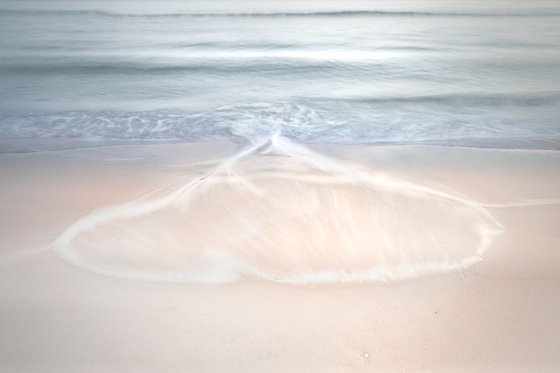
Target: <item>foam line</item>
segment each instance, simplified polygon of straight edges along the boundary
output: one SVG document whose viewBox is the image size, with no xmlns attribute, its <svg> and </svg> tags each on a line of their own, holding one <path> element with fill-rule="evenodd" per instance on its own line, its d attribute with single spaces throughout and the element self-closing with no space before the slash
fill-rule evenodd
<svg viewBox="0 0 560 373">
<path fill-rule="evenodd" d="M 536 207 L 541 206 L 556 205 L 560 204 L 560 198 L 555 198 L 551 199 L 526 199 L 515 201 L 503 203 L 480 203 L 480 206 L 491 208 L 503 208 L 526 207 Z"/>
</svg>

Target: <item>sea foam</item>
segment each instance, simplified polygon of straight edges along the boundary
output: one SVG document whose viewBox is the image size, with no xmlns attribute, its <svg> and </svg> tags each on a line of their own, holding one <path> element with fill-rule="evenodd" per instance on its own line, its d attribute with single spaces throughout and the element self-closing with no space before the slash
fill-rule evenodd
<svg viewBox="0 0 560 373">
<path fill-rule="evenodd" d="M 433 273 L 441 273 L 469 267 L 478 262 L 502 227 L 481 205 L 464 198 L 361 168 L 314 152 L 281 136 L 274 136 L 256 141 L 235 155 L 208 166 L 203 175 L 166 194 L 103 209 L 81 219 L 67 229 L 54 244 L 57 254 L 67 262 L 87 271 L 114 277 L 141 280 L 200 283 L 224 283 L 247 279 L 257 279 L 288 283 L 318 283 L 395 281 Z"/>
</svg>

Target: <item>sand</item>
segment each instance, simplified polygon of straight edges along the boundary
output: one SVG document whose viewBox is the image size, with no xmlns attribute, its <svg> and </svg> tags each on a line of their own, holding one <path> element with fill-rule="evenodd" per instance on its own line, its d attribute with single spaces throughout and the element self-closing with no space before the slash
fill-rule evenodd
<svg viewBox="0 0 560 373">
<path fill-rule="evenodd" d="M 2 371 L 48 371 L 221 372 L 242 371 L 247 372 L 458 371 L 556 371 L 560 365 L 560 329 L 556 316 L 560 314 L 560 204 L 560 153 L 547 150 L 501 150 L 427 146 L 350 146 L 323 144 L 310 145 L 311 150 L 333 157 L 369 174 L 381 174 L 481 204 L 503 228 L 477 262 L 464 268 L 381 282 L 288 284 L 247 276 L 216 284 L 120 278 L 96 274 L 62 259 L 51 246 L 68 227 L 101 208 L 123 204 L 157 190 L 147 198 L 158 198 L 202 176 L 208 160 L 232 156 L 244 145 L 218 141 L 194 143 L 122 145 L 82 149 L 49 146 L 50 152 L 0 154 L 0 366 Z M 233 209 L 245 207 L 241 195 L 219 193 Z M 365 200 L 358 199 L 351 209 L 360 210 Z M 291 173 L 303 177 L 305 171 L 294 168 Z M 200 218 L 211 222 L 218 212 Z M 255 161 L 242 170 L 262 166 Z M 285 193 L 285 188 L 276 184 L 269 186 Z M 274 248 L 276 256 L 281 256 L 281 246 Z M 430 218 L 442 210 L 429 211 Z M 207 211 L 207 203 L 198 208 Z"/>
</svg>

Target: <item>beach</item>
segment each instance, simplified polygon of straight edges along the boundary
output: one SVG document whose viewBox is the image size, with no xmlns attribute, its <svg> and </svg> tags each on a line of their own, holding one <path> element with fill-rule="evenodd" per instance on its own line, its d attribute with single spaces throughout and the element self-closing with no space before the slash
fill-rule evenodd
<svg viewBox="0 0 560 373">
<path fill-rule="evenodd" d="M 552 372 L 560 369 L 560 229 L 560 3 L 555 0 L 414 0 L 257 0 L 80 0 L 0 0 L 0 197 L 0 372 L 414 372 Z"/>
<path fill-rule="evenodd" d="M 212 284 L 170 279 L 164 281 L 132 280 L 97 274 L 66 262 L 51 246 L 69 226 L 99 209 L 159 197 L 154 191 L 171 190 L 200 176 L 195 165 L 210 159 L 228 158 L 248 145 L 224 140 L 192 143 L 113 145 L 74 149 L 56 149 L 42 152 L 1 154 L 0 159 L 2 210 L 0 291 L 2 332 L 0 362 L 4 371 L 213 371 L 426 371 L 551 371 L 560 363 L 555 346 L 560 337 L 555 316 L 560 312 L 558 233 L 560 176 L 559 156 L 556 151 L 423 146 L 388 146 L 317 144 L 308 146 L 312 151 L 348 163 L 367 173 L 378 173 L 481 203 L 502 228 L 478 262 L 463 268 L 393 280 L 342 282 L 308 281 L 296 284 L 247 276 Z M 162 269 L 157 261 L 144 263 L 145 272 Z"/>
</svg>

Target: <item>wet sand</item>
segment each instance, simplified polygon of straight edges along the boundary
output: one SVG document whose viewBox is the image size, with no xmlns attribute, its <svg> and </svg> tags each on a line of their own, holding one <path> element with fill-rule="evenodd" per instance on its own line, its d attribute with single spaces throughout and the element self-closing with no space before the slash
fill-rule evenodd
<svg viewBox="0 0 560 373">
<path fill-rule="evenodd" d="M 4 371 L 273 371 L 404 371 L 417 370 L 444 371 L 552 371 L 560 367 L 558 316 L 560 312 L 560 233 L 556 227 L 560 217 L 560 154 L 554 151 L 526 150 L 500 150 L 426 146 L 351 146 L 320 144 L 310 146 L 311 150 L 351 164 L 362 172 L 384 175 L 479 203 L 504 229 L 481 256 L 481 261 L 465 268 L 393 281 L 285 284 L 249 277 L 222 284 L 195 284 L 187 282 L 135 281 L 99 275 L 67 263 L 50 246 L 70 225 L 103 206 L 123 204 L 159 190 L 145 198 L 157 197 L 200 177 L 205 162 L 235 155 L 243 145 L 225 142 L 134 145 L 0 155 L 1 240 L 0 245 L 0 365 Z M 233 208 L 241 197 L 224 193 Z"/>
</svg>

